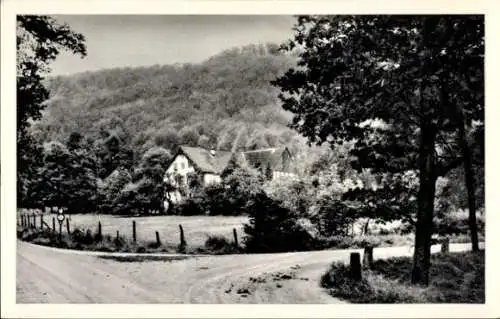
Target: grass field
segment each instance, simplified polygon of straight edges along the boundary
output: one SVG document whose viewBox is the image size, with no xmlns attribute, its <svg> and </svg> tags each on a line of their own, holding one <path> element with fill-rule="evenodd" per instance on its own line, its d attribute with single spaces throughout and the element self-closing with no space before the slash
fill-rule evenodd
<svg viewBox="0 0 500 319">
<path fill-rule="evenodd" d="M 103 235 L 116 236 L 117 229 L 122 237 L 132 238 L 132 221 L 136 220 L 137 241 L 155 241 L 155 231 L 159 232 L 161 241 L 168 244 L 178 245 L 180 241 L 179 225 L 182 225 L 188 246 L 195 247 L 203 246 L 208 236 L 213 235 L 223 236 L 232 241 L 233 237 L 233 227 L 237 232 L 240 243 L 244 237 L 243 224 L 247 222 L 248 217 L 216 216 L 159 216 L 137 217 L 124 217 L 105 215 L 98 215 L 84 214 L 80 215 L 69 215 L 71 231 L 77 227 L 84 230 L 88 228 L 95 232 L 97 231 L 99 221 L 101 222 Z M 53 214 L 44 214 L 44 221 L 52 227 L 52 217 L 57 216 Z M 39 226 L 39 216 L 35 221 Z M 63 222 L 63 232 L 67 231 Z M 56 228 L 59 227 L 56 220 Z"/>
</svg>

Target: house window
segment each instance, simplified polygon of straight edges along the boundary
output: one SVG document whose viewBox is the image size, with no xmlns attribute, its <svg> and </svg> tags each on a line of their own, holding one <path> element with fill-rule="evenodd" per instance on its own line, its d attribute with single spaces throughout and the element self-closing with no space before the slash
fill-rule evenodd
<svg viewBox="0 0 500 319">
<path fill-rule="evenodd" d="M 184 169 L 184 163 L 179 163 L 180 167 L 180 169 Z"/>
</svg>

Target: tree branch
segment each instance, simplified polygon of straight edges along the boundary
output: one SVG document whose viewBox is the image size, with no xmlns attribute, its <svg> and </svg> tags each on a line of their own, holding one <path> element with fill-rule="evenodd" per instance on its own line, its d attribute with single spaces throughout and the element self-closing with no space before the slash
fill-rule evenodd
<svg viewBox="0 0 500 319">
<path fill-rule="evenodd" d="M 456 158 L 445 165 L 439 165 L 437 168 L 437 176 L 444 176 L 451 170 L 461 165 L 463 161 L 463 158 L 461 157 L 457 157 L 459 158 Z"/>
</svg>

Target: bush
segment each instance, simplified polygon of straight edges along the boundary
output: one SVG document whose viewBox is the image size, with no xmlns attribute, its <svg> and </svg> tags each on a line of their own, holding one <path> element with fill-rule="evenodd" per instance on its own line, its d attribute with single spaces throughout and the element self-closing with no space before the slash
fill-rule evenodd
<svg viewBox="0 0 500 319">
<path fill-rule="evenodd" d="M 223 215 L 225 216 L 240 215 L 244 214 L 243 206 L 238 204 L 230 194 L 228 188 L 227 190 L 223 184 L 213 184 L 215 185 L 210 185 L 204 188 L 202 194 L 202 202 L 205 209 L 209 215 Z"/>
<path fill-rule="evenodd" d="M 73 242 L 85 245 L 92 245 L 95 241 L 95 239 L 90 229 L 87 229 L 84 234 L 83 230 L 77 228 L 73 230 L 72 235 L 72 240 Z"/>
<path fill-rule="evenodd" d="M 204 215 L 220 215 L 229 216 L 242 215 L 246 214 L 246 205 L 252 193 L 246 189 L 239 186 L 235 188 L 225 187 L 229 185 L 224 184 L 215 184 L 204 187 L 200 187 L 197 192 L 191 195 L 191 197 L 185 198 L 182 202 L 175 205 L 172 211 L 172 214 L 185 216 Z"/>
<path fill-rule="evenodd" d="M 468 219 L 468 211 L 460 211 L 452 213 L 434 219 L 435 232 L 440 235 L 455 235 L 466 234 L 469 232 Z M 476 222 L 479 233 L 484 233 L 485 227 L 484 219 L 483 215 L 476 214 L 477 218 L 477 222 Z"/>
<path fill-rule="evenodd" d="M 332 236 L 328 237 L 319 237 L 318 239 L 321 243 L 321 247 L 324 249 L 330 248 L 343 249 L 351 248 L 353 245 L 353 237 L 349 236 Z"/>
<path fill-rule="evenodd" d="M 124 238 L 122 237 L 115 237 L 113 240 L 113 242 L 115 246 L 118 250 L 122 249 L 126 244 L 126 242 Z"/>
<path fill-rule="evenodd" d="M 250 217 L 249 224 L 244 224 L 244 230 L 246 234 L 244 241 L 246 251 L 252 253 L 264 253 L 279 252 L 298 251 L 315 249 L 318 246 L 316 240 L 303 227 L 298 224 L 298 217 L 290 211 L 280 205 L 280 202 L 274 200 L 267 196 L 264 192 L 259 192 L 250 202 L 248 208 L 248 213 Z"/>
<path fill-rule="evenodd" d="M 235 244 L 229 241 L 226 237 L 222 236 L 209 236 L 205 242 L 205 250 L 216 254 L 227 254 L 234 253 L 238 252 L 239 249 L 235 246 Z"/>
<path fill-rule="evenodd" d="M 346 236 L 348 232 L 348 228 L 354 220 L 349 216 L 354 216 L 352 209 L 350 208 L 341 201 L 329 195 L 322 195 L 316 204 L 317 211 L 311 219 L 319 231 L 321 235 L 327 237 L 341 235 Z"/>
<path fill-rule="evenodd" d="M 136 252 L 139 253 L 144 253 L 146 252 L 146 248 L 142 246 L 138 246 L 140 247 L 137 247 Z"/>
<path fill-rule="evenodd" d="M 175 205 L 172 212 L 174 215 L 189 216 L 201 215 L 205 215 L 205 211 L 203 207 L 203 204 L 200 198 L 195 197 L 193 198 L 187 198 L 185 199 L 181 202 Z"/>
<path fill-rule="evenodd" d="M 367 235 L 363 236 L 339 236 L 321 237 L 317 239 L 321 242 L 322 248 L 334 248 L 338 249 L 357 248 L 363 248 L 369 246 L 375 247 L 383 245 L 383 243 L 386 243 L 387 238 L 382 237 L 373 235 Z"/>
</svg>

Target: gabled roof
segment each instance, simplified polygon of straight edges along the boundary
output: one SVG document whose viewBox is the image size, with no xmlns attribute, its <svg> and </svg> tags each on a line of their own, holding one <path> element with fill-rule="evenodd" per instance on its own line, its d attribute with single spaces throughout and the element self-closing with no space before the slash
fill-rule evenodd
<svg viewBox="0 0 500 319">
<path fill-rule="evenodd" d="M 184 146 L 180 146 L 178 152 L 183 154 L 192 162 L 194 167 L 200 171 L 206 173 L 221 174 L 226 167 L 231 157 L 231 152 L 221 151 L 215 151 L 214 155 L 211 154 L 210 151 L 202 148 Z"/>
<path fill-rule="evenodd" d="M 204 173 L 221 174 L 227 166 L 233 154 L 232 152 L 224 151 L 215 151 L 214 155 L 211 154 L 210 150 L 196 147 L 180 146 L 177 152 L 177 155 L 171 160 L 173 161 L 178 154 L 182 154 L 186 156 L 197 170 Z M 235 153 L 237 161 L 255 168 L 261 167 L 265 168 L 269 165 L 274 170 L 281 170 L 283 152 L 288 152 L 290 154 L 286 147 L 280 147 L 278 148 L 272 148 L 256 150 L 252 151 L 240 152 Z"/>
</svg>

